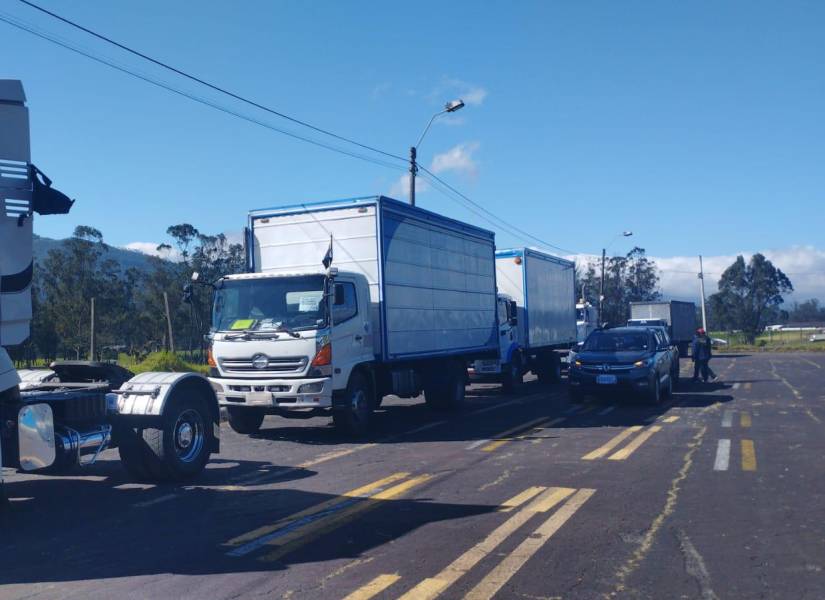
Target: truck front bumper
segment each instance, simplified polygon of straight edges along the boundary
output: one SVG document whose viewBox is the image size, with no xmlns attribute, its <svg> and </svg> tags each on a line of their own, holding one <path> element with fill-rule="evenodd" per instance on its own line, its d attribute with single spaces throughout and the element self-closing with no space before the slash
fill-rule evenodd
<svg viewBox="0 0 825 600">
<path fill-rule="evenodd" d="M 239 407 L 274 408 L 286 410 L 302 410 L 316 408 L 330 408 L 332 404 L 332 378 L 296 379 L 281 379 L 253 380 L 238 378 L 222 378 L 210 377 L 209 380 L 217 396 L 220 405 L 226 407 Z"/>
</svg>

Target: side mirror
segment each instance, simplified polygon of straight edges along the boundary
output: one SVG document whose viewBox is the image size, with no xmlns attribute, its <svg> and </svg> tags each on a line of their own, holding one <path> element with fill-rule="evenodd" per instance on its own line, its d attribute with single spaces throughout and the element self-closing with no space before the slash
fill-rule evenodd
<svg viewBox="0 0 825 600">
<path fill-rule="evenodd" d="M 514 326 L 516 326 L 518 323 L 518 319 L 515 315 L 508 320 L 509 325 Z"/>
</svg>

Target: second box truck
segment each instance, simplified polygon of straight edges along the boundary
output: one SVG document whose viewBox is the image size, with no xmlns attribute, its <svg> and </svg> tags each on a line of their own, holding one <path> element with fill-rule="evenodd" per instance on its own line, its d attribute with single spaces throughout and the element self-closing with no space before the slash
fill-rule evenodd
<svg viewBox="0 0 825 600">
<path fill-rule="evenodd" d="M 437 408 L 454 408 L 464 401 L 467 362 L 499 355 L 499 337 L 496 310 L 496 269 L 494 233 L 384 197 L 369 197 L 254 211 L 248 216 L 247 243 L 250 273 L 226 277 L 215 283 L 210 359 L 211 381 L 235 431 L 250 433 L 258 430 L 266 413 L 298 418 L 330 412 L 337 428 L 356 434 L 364 432 L 383 396 L 416 397 L 423 391 L 427 404 Z"/>
</svg>

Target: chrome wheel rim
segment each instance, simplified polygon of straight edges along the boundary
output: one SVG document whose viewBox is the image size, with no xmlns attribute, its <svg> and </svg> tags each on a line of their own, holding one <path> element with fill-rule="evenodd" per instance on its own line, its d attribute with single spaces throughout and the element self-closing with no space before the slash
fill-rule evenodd
<svg viewBox="0 0 825 600">
<path fill-rule="evenodd" d="M 173 431 L 173 437 L 176 455 L 180 461 L 188 463 L 194 461 L 200 454 L 205 442 L 205 430 L 203 421 L 200 414 L 196 411 L 191 409 L 187 409 L 180 414 L 175 423 Z"/>
</svg>

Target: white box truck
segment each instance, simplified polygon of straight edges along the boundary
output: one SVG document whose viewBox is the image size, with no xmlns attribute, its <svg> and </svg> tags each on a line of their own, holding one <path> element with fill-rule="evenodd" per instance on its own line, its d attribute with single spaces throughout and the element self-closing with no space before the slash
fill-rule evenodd
<svg viewBox="0 0 825 600">
<path fill-rule="evenodd" d="M 499 346 L 496 305 L 494 233 L 384 197 L 370 197 L 262 210 L 250 213 L 247 231 L 247 257 L 250 273 L 225 277 L 215 283 L 210 352 L 210 380 L 235 432 L 257 432 L 266 413 L 298 418 L 331 412 L 336 427 L 354 434 L 363 433 L 384 396 L 417 397 L 423 390 L 427 404 L 437 408 L 455 407 L 463 403 L 467 362 L 497 355 Z"/>
<path fill-rule="evenodd" d="M 575 285 L 575 263 L 531 248 L 519 248 L 496 251 L 496 276 L 498 291 L 499 325 L 499 357 L 475 360 L 471 370 L 472 379 L 500 381 L 507 390 L 521 382 L 524 373 L 531 370 L 541 380 L 549 383 L 560 379 L 562 360 L 577 343 L 577 331 Z"/>
<path fill-rule="evenodd" d="M 687 357 L 691 341 L 695 333 L 696 323 L 696 308 L 694 302 L 688 302 L 672 300 L 668 301 L 630 302 L 631 318 L 627 321 L 629 326 L 659 325 L 667 328 L 672 343 L 678 347 L 680 356 Z"/>
</svg>

